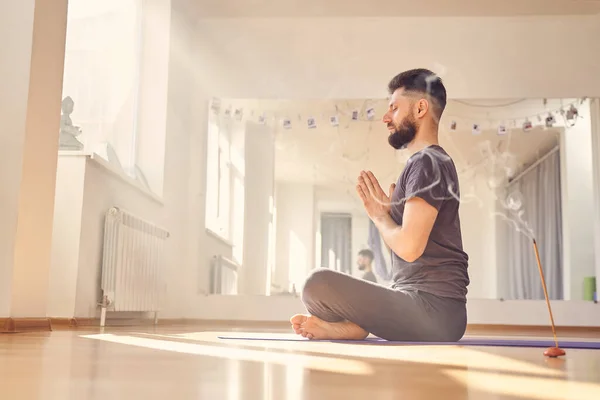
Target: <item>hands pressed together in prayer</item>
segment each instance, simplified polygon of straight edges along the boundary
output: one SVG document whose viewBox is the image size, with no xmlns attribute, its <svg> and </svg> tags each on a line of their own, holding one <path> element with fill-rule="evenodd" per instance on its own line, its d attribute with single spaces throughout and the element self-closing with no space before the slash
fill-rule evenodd
<svg viewBox="0 0 600 400">
<path fill-rule="evenodd" d="M 391 199 L 396 184 L 392 183 L 387 194 L 383 190 L 377 179 L 371 171 L 362 171 L 358 178 L 356 189 L 362 201 L 368 215 L 372 220 L 389 215 L 391 207 Z"/>
</svg>

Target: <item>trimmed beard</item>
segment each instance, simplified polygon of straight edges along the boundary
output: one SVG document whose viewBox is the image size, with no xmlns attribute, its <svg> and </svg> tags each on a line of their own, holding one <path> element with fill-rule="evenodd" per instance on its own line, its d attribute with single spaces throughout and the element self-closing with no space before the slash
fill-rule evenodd
<svg viewBox="0 0 600 400">
<path fill-rule="evenodd" d="M 389 135 L 388 142 L 393 148 L 397 150 L 404 149 L 409 143 L 413 141 L 417 133 L 418 129 L 416 122 L 412 116 L 406 116 L 402 121 L 398 127 L 394 127 L 396 128 L 393 133 Z"/>
</svg>

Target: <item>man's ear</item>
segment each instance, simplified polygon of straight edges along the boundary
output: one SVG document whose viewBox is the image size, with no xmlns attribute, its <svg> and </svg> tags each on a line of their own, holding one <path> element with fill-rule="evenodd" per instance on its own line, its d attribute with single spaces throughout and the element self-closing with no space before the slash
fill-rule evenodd
<svg viewBox="0 0 600 400">
<path fill-rule="evenodd" d="M 425 99 L 420 99 L 416 104 L 416 114 L 417 118 L 421 118 L 426 115 L 427 112 L 429 108 L 429 104 L 427 100 Z"/>
</svg>

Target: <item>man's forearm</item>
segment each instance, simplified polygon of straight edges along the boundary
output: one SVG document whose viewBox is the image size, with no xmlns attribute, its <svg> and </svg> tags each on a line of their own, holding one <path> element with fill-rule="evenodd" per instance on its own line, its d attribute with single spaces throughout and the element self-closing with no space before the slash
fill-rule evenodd
<svg viewBox="0 0 600 400">
<path fill-rule="evenodd" d="M 379 231 L 385 243 L 396 255 L 405 260 L 411 262 L 416 258 L 415 249 L 411 238 L 406 237 L 406 232 L 393 220 L 388 213 L 386 216 L 382 217 L 374 218 L 373 222 Z"/>
</svg>

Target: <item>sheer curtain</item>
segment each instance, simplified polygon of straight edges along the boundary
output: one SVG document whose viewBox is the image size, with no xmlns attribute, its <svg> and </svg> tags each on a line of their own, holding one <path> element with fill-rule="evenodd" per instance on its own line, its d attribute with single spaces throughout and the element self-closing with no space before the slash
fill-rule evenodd
<svg viewBox="0 0 600 400">
<path fill-rule="evenodd" d="M 562 236 L 562 214 L 560 176 L 560 152 L 554 149 L 537 165 L 517 180 L 512 182 L 508 188 L 508 196 L 516 195 L 521 201 L 522 218 L 532 230 L 537 243 L 543 270 L 550 299 L 563 299 Z M 511 299 L 545 299 L 537 265 L 532 239 L 525 234 L 509 227 L 507 241 L 507 252 L 508 292 Z"/>
<path fill-rule="evenodd" d="M 382 249 L 382 241 L 380 233 L 378 229 L 372 220 L 369 220 L 369 230 L 368 241 L 370 249 L 374 252 L 374 259 L 373 261 L 374 265 L 375 273 L 381 280 L 386 281 L 390 281 L 393 275 L 390 267 L 388 271 L 388 269 L 384 255 Z"/>
<path fill-rule="evenodd" d="M 322 213 L 321 218 L 321 267 L 334 269 L 346 273 L 351 273 L 352 251 L 352 217 L 348 214 L 338 214 Z"/>
<path fill-rule="evenodd" d="M 82 127 L 82 132 L 78 139 L 83 145 L 86 152 L 96 152 L 103 157 L 122 165 L 126 172 L 133 176 L 135 145 L 138 109 L 138 90 L 140 79 L 141 28 L 143 0 L 105 0 L 101 1 L 79 0 L 69 0 L 63 87 L 63 97 L 71 97 L 74 103 L 74 110 L 71 116 L 73 125 Z M 116 155 L 118 160 L 108 159 Z"/>
</svg>

